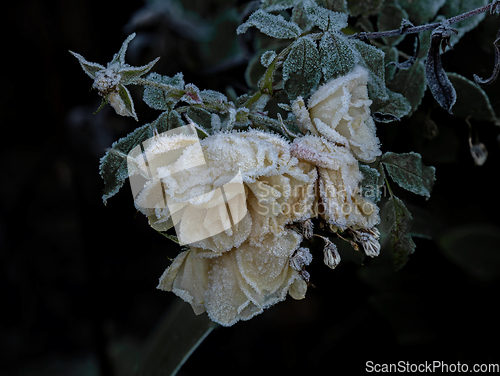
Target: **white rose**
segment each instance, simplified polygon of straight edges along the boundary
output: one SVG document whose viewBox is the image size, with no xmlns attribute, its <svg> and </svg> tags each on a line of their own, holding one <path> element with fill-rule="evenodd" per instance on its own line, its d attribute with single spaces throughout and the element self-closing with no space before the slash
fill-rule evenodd
<svg viewBox="0 0 500 376">
<path fill-rule="evenodd" d="M 370 106 L 372 102 L 368 97 L 367 85 L 368 79 L 368 70 L 358 65 L 348 75 L 331 80 L 323 85 L 310 97 L 306 107 L 303 97 L 298 97 L 292 105 L 292 109 L 303 132 L 308 131 L 317 136 L 322 136 L 334 143 L 348 147 L 359 160 L 366 162 L 373 162 L 377 156 L 381 155 L 378 138 L 376 136 L 375 124 L 370 115 Z"/>
<path fill-rule="evenodd" d="M 319 194 L 321 202 L 318 212 L 327 222 L 343 230 L 350 228 L 356 229 L 365 228 L 372 228 L 380 222 L 378 207 L 359 193 L 359 183 L 364 178 L 359 169 L 358 161 L 354 157 L 348 148 L 333 144 L 324 138 L 311 135 L 307 135 L 294 140 L 291 149 L 292 154 L 301 160 L 317 165 L 319 177 Z"/>
<path fill-rule="evenodd" d="M 195 313 L 200 314 L 206 311 L 212 320 L 224 326 L 230 326 L 240 320 L 247 320 L 260 313 L 265 309 L 285 299 L 288 292 L 294 299 L 301 299 L 305 296 L 307 285 L 297 270 L 292 267 L 290 261 L 293 254 L 299 246 L 301 239 L 300 235 L 292 231 L 288 230 L 285 235 L 279 236 L 269 233 L 258 247 L 247 242 L 218 257 L 206 258 L 204 250 L 192 247 L 188 250 L 181 253 L 166 270 L 160 279 L 159 289 L 173 292 L 187 302 L 191 304 Z"/>
</svg>

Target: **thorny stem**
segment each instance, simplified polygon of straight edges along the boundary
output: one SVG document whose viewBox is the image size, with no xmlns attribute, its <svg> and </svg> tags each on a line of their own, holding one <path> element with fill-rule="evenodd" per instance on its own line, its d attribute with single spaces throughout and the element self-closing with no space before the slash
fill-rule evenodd
<svg viewBox="0 0 500 376">
<path fill-rule="evenodd" d="M 440 26 L 443 23 L 440 22 L 402 29 L 391 30 L 387 31 L 366 33 L 365 32 L 352 35 L 351 37 L 360 37 L 370 39 L 381 38 L 385 37 L 402 35 L 407 34 L 412 34 L 434 29 Z M 485 12 L 491 9 L 491 4 L 486 5 L 454 17 L 448 19 L 449 24 L 453 24 L 462 21 L 471 17 Z"/>
</svg>

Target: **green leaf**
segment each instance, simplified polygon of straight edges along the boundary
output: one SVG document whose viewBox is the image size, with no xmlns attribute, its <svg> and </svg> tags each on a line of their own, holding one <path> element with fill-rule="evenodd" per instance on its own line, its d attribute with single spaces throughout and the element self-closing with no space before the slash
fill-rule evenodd
<svg viewBox="0 0 500 376">
<path fill-rule="evenodd" d="M 228 105 L 228 101 L 227 97 L 223 94 L 217 91 L 211 90 L 203 90 L 200 94 L 202 100 L 206 108 L 212 111 L 224 113 L 227 112 Z"/>
<path fill-rule="evenodd" d="M 489 98 L 483 89 L 470 80 L 456 73 L 447 73 L 448 78 L 455 89 L 457 97 L 453 110 L 454 115 L 465 119 L 466 118 L 470 117 L 477 120 L 492 121 L 496 121 L 496 116 L 491 104 Z"/>
<path fill-rule="evenodd" d="M 340 76 L 344 76 L 350 72 L 354 68 L 356 61 L 356 52 L 350 47 L 350 42 L 343 34 L 335 33 L 325 32 L 319 43 L 319 49 L 322 73 L 323 73 L 323 79 L 325 82 Z"/>
<path fill-rule="evenodd" d="M 291 50 L 286 59 L 283 65 L 283 79 L 285 83 L 285 90 L 288 95 L 289 99 L 294 99 L 300 96 L 307 97 L 312 90 L 316 88 L 320 81 L 322 74 L 320 64 L 320 56 L 314 40 L 307 36 L 300 38 L 293 43 Z"/>
<path fill-rule="evenodd" d="M 474 9 L 484 6 L 489 3 L 489 0 L 447 0 L 441 9 L 440 12 L 444 17 L 449 18 L 462 14 Z M 464 34 L 473 29 L 485 18 L 487 12 L 484 12 L 454 24 L 453 27 L 458 31 L 458 35 L 452 35 L 450 41 L 451 45 L 455 45 Z"/>
<path fill-rule="evenodd" d="M 296 0 L 262 0 L 262 3 L 261 8 L 267 12 L 277 11 L 281 10 L 285 10 L 294 7 L 298 1 Z"/>
<path fill-rule="evenodd" d="M 312 24 L 318 27 L 324 31 L 339 31 L 345 28 L 348 24 L 347 22 L 348 18 L 347 14 L 334 12 L 328 9 L 318 6 L 313 7 L 309 7 L 305 9 L 305 14 L 308 19 L 312 22 Z"/>
<path fill-rule="evenodd" d="M 379 31 L 391 30 L 400 28 L 402 20 L 409 17 L 406 11 L 397 5 L 384 5 L 380 12 L 377 23 Z M 394 46 L 398 45 L 405 37 L 405 35 L 401 35 L 397 36 L 381 38 L 386 44 Z"/>
<path fill-rule="evenodd" d="M 107 66 L 108 68 L 116 66 L 124 67 L 126 65 L 125 62 L 125 55 L 128 48 L 128 46 L 131 40 L 135 38 L 136 34 L 134 32 L 133 34 L 129 35 L 123 43 L 118 53 L 116 53 L 113 57 L 113 59 L 109 62 Z"/>
<path fill-rule="evenodd" d="M 111 149 L 100 159 L 100 174 L 104 182 L 103 196 L 102 197 L 105 205 L 108 199 L 115 195 L 123 185 L 128 176 L 128 163 L 127 165 L 128 154 L 131 150 L 153 136 L 155 130 L 161 133 L 173 128 L 182 124 L 179 114 L 175 111 L 171 111 L 170 113 L 166 112 L 162 114 L 153 122 L 140 127 L 136 129 L 126 136 L 113 143 Z"/>
<path fill-rule="evenodd" d="M 394 250 L 393 259 L 394 266 L 396 270 L 401 269 L 406 263 L 410 255 L 414 253 L 415 249 L 415 245 L 411 237 L 410 233 L 412 222 L 412 216 L 402 201 L 395 196 L 391 196 L 385 205 L 384 210 L 388 227 L 388 235 Z"/>
<path fill-rule="evenodd" d="M 411 21 L 416 25 L 421 25 L 427 23 L 433 19 L 436 15 L 439 9 L 445 4 L 446 0 L 417 0 L 419 1 L 411 0 L 397 0 L 397 3 L 408 13 L 410 21 Z"/>
<path fill-rule="evenodd" d="M 79 54 L 71 51 L 69 51 L 71 54 L 77 58 L 82 68 L 87 75 L 93 79 L 95 79 L 96 75 L 97 72 L 101 70 L 105 70 L 105 67 L 99 64 L 87 61 L 84 57 Z"/>
<path fill-rule="evenodd" d="M 129 116 L 133 117 L 137 122 L 138 120 L 133 103 L 130 93 L 126 87 L 124 85 L 120 84 L 119 86 L 118 84 L 118 94 L 122 102 L 122 103 L 126 110 L 122 113 L 117 111 L 120 115 L 125 116 Z"/>
<path fill-rule="evenodd" d="M 146 376 L 175 375 L 189 357 L 210 333 L 218 325 L 211 321 L 206 314 L 195 315 L 190 305 L 180 299 L 176 299 L 169 308 L 169 309 L 156 326 L 152 336 L 148 339 L 144 349 L 144 355 L 140 365 L 136 370 L 135 376 Z"/>
<path fill-rule="evenodd" d="M 375 203 L 379 202 L 381 197 L 381 191 L 379 185 L 380 173 L 375 169 L 367 165 L 359 163 L 359 168 L 362 174 L 363 174 L 363 178 L 360 183 L 361 190 L 362 196 L 371 200 Z"/>
<path fill-rule="evenodd" d="M 435 179 L 435 168 L 433 167 L 426 166 L 422 163 L 420 155 L 414 152 L 398 154 L 391 152 L 387 152 L 382 157 L 381 161 L 387 170 L 392 179 L 401 187 L 413 193 L 421 195 L 429 198 L 430 196 Z"/>
<path fill-rule="evenodd" d="M 383 0 L 348 0 L 348 6 L 350 14 L 354 16 L 369 16 L 378 12 L 383 3 Z"/>
<path fill-rule="evenodd" d="M 165 86 L 161 88 L 148 85 L 144 88 L 143 99 L 146 104 L 153 109 L 166 111 L 173 107 L 180 99 L 184 94 L 184 87 L 185 85 L 182 73 L 178 73 L 171 78 L 167 76 L 163 76 L 156 73 L 151 73 L 147 78 L 148 81 L 156 82 Z"/>
<path fill-rule="evenodd" d="M 303 30 L 294 22 L 287 21 L 280 15 L 276 15 L 268 13 L 261 9 L 259 9 L 251 14 L 248 20 L 237 28 L 237 34 L 245 33 L 248 28 L 253 26 L 260 30 L 262 33 L 274 38 L 283 39 L 291 39 L 298 38 Z"/>
<path fill-rule="evenodd" d="M 382 100 L 377 97 L 373 97 L 373 102 L 370 108 L 374 117 L 376 121 L 385 123 L 394 121 L 398 121 L 404 116 L 408 114 L 411 109 L 411 106 L 407 99 L 402 95 L 387 89 L 386 92 L 388 97 L 384 100 Z"/>
<path fill-rule="evenodd" d="M 378 48 L 357 39 L 351 39 L 353 45 L 359 53 L 360 59 L 359 63 L 368 69 L 370 74 L 370 79 L 368 83 L 368 88 L 370 99 L 376 98 L 382 101 L 387 100 L 389 96 L 387 92 L 385 81 L 385 75 L 384 52 Z"/>
<path fill-rule="evenodd" d="M 439 237 L 438 244 L 443 254 L 467 273 L 476 278 L 485 282 L 491 282 L 500 278 L 500 227 L 489 224 L 466 224 L 449 229 Z"/>
<path fill-rule="evenodd" d="M 118 70 L 121 76 L 121 83 L 124 85 L 133 84 L 136 79 L 150 71 L 151 69 L 156 63 L 160 59 L 159 57 L 147 64 L 141 67 L 135 67 L 129 66 L 122 68 Z"/>
<path fill-rule="evenodd" d="M 423 62 L 421 61 L 414 63 L 408 70 L 399 70 L 392 81 L 388 85 L 389 89 L 402 94 L 408 101 L 411 106 L 411 109 L 408 115 L 411 115 L 419 106 L 424 96 L 427 87 L 425 75 L 425 68 Z"/>
</svg>

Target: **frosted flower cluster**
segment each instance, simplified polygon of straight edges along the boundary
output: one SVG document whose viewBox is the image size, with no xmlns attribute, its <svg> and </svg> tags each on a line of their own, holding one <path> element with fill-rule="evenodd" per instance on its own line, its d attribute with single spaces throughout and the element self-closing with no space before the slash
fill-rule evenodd
<svg viewBox="0 0 500 376">
<path fill-rule="evenodd" d="M 347 231 L 369 256 L 374 257 L 380 251 L 379 233 L 375 226 L 380 222 L 378 207 L 358 191 L 363 176 L 357 161 L 371 161 L 381 153 L 369 109 L 370 101 L 367 96 L 367 72 L 362 68 L 355 68 L 352 73 L 327 83 L 313 95 L 306 106 L 302 98 L 295 100 L 292 108 L 305 135 L 290 142 L 276 135 L 256 130 L 214 133 L 199 142 L 198 137 L 181 134 L 155 136 L 143 149 L 149 160 L 148 165 L 138 154 L 136 164 L 139 171 L 149 169 L 150 176 L 167 177 L 151 179 L 135 198 L 135 206 L 147 216 L 151 226 L 163 232 L 175 225 L 179 238 L 190 239 L 188 248 L 178 255 L 161 277 L 158 288 L 173 292 L 191 305 L 196 314 L 206 312 L 213 321 L 228 327 L 240 320 L 247 320 L 290 295 L 296 299 L 305 298 L 310 274 L 305 269 L 314 258 L 302 242 L 314 235 L 311 219 L 320 218 L 333 230 Z M 333 269 L 340 263 L 340 256 L 334 243 L 325 238 L 324 263 Z M 167 165 L 154 161 L 167 151 L 177 153 L 174 163 Z M 224 216 L 220 214 L 227 207 L 237 221 L 224 228 Z M 179 221 L 174 217 L 176 204 L 190 214 Z M 214 205 L 214 192 L 223 187 L 227 194 Z M 233 183 L 237 175 L 244 189 L 227 190 L 227 186 Z M 196 218 L 197 227 L 188 218 Z"/>
</svg>

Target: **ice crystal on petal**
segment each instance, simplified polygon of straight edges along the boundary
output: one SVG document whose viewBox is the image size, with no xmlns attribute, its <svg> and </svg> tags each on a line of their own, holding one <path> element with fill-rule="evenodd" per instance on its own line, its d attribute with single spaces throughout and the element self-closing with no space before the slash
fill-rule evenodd
<svg viewBox="0 0 500 376">
<path fill-rule="evenodd" d="M 369 108 L 371 101 L 368 97 L 367 83 L 368 79 L 368 71 L 358 65 L 353 71 L 345 76 L 332 80 L 322 86 L 312 95 L 307 104 L 308 117 L 305 112 L 305 105 L 303 99 L 299 97 L 292 106 L 300 126 L 314 134 L 323 136 L 333 142 L 349 147 L 358 159 L 365 162 L 373 162 L 381 153 L 374 123 L 371 117 Z"/>
<path fill-rule="evenodd" d="M 319 173 L 319 190 L 322 206 L 319 210 L 319 214 L 329 223 L 343 229 L 348 227 L 361 228 L 372 227 L 379 223 L 378 207 L 370 200 L 363 197 L 359 191 L 359 185 L 363 177 L 359 169 L 358 163 L 348 148 L 333 143 L 324 138 L 311 135 L 307 135 L 294 140 L 291 149 L 292 155 L 309 163 L 316 165 Z"/>
<path fill-rule="evenodd" d="M 192 305 L 194 312 L 198 314 L 206 311 L 212 320 L 224 326 L 230 326 L 240 320 L 248 320 L 272 305 L 285 299 L 288 292 L 294 299 L 303 299 L 308 285 L 302 280 L 299 273 L 290 265 L 290 258 L 300 243 L 301 237 L 293 231 L 289 231 L 281 237 L 270 234 L 262 246 L 252 246 L 247 242 L 219 257 L 211 258 L 202 257 L 203 251 L 197 248 L 193 248 L 180 254 L 162 276 L 158 288 L 167 291 L 171 291 Z"/>
</svg>

